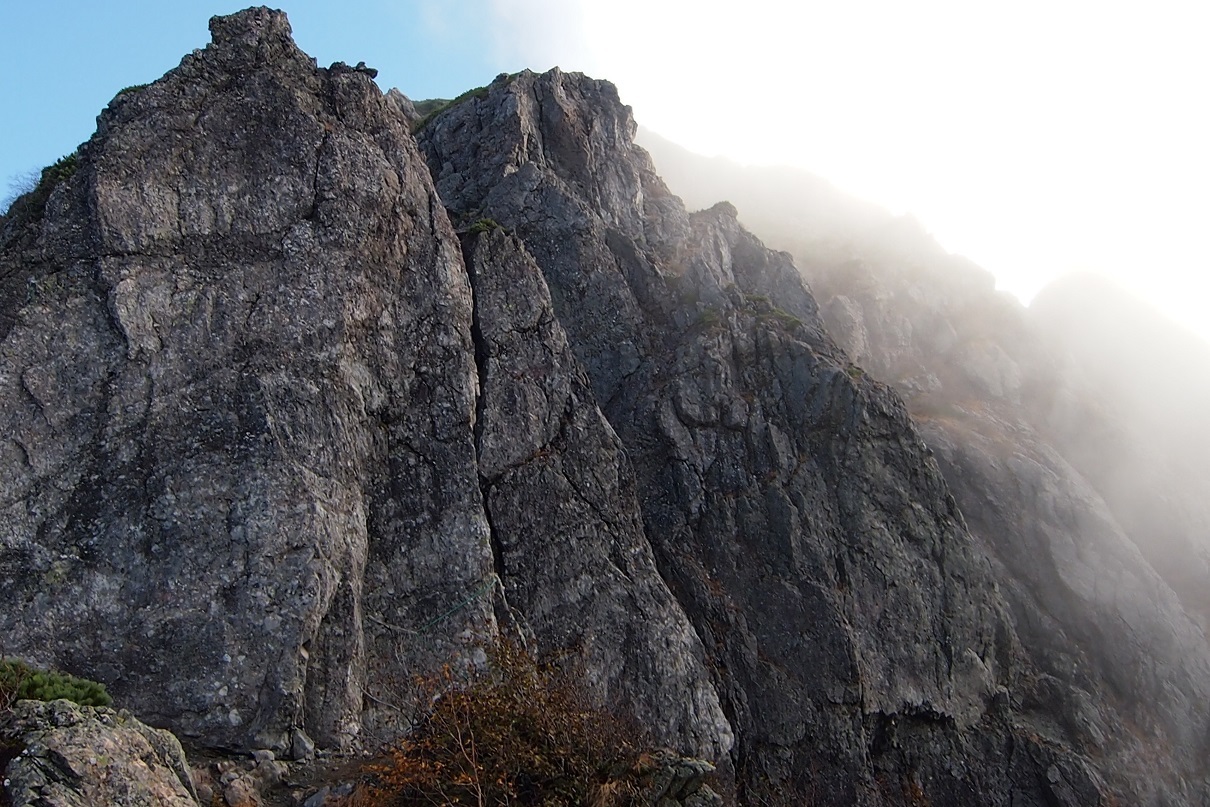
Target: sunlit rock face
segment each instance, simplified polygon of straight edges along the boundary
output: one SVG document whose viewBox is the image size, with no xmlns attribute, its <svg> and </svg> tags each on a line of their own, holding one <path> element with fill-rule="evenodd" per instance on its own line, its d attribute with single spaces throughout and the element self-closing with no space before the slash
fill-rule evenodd
<svg viewBox="0 0 1210 807">
<path fill-rule="evenodd" d="M 34 238 L 5 223 L 4 274 L 34 291 L 7 324 L 0 369 L 4 425 L 3 643 L 6 651 L 97 676 L 144 718 L 214 744 L 288 749 L 299 726 L 325 745 L 352 743 L 385 675 L 405 673 L 433 652 L 409 632 L 465 596 L 493 572 L 488 526 L 481 507 L 472 430 L 477 382 L 471 333 L 471 294 L 455 236 L 403 120 L 366 75 L 347 69 L 320 70 L 293 44 L 284 14 L 257 10 L 211 21 L 214 42 L 157 82 L 116 98 L 101 116 L 97 134 L 81 148 L 77 174 L 54 191 Z M 446 621 L 440 639 L 492 630 L 490 600 L 482 597 Z"/>
<path fill-rule="evenodd" d="M 426 120 L 398 93 L 381 94 L 367 69 L 320 67 L 294 46 L 284 14 L 257 8 L 211 21 L 213 42 L 156 83 L 117 96 L 44 207 L 27 200 L 0 223 L 0 598 L 0 644 L 6 653 L 97 678 L 144 719 L 209 745 L 290 751 L 368 747 L 397 733 L 415 711 L 410 677 L 477 662 L 501 635 L 562 661 L 593 698 L 634 716 L 656 741 L 715 761 L 741 803 L 1095 805 L 1103 793 L 1194 794 L 1184 756 L 1160 765 L 1161 786 L 1135 791 L 1111 718 L 1132 715 L 1140 744 L 1156 737 L 1201 748 L 1201 647 L 1160 577 L 1146 573 L 1097 500 L 1045 446 L 1003 454 L 1005 442 L 910 416 L 898 394 L 861 367 L 889 349 L 912 369 L 911 401 L 954 385 L 1007 406 L 1030 400 L 1030 364 L 1006 341 L 971 343 L 943 307 L 893 316 L 877 276 L 816 302 L 788 254 L 767 250 L 725 202 L 691 214 L 658 177 L 612 84 L 558 71 L 505 76 Z M 1111 699 L 1144 680 L 1155 706 L 1119 712 Z M 978 277 L 943 300 L 979 299 L 986 284 Z M 923 345 L 955 358 L 944 368 L 925 360 Z M 911 294 L 928 301 L 929 283 L 917 278 Z"/>
<path fill-rule="evenodd" d="M 1082 753 L 1125 804 L 1198 803 L 1205 799 L 1210 658 L 1205 637 L 1210 525 L 1205 494 L 1210 478 L 1204 413 L 1210 402 L 1210 361 L 1205 345 L 1156 319 L 1155 314 L 1092 278 L 1073 278 L 1043 292 L 1029 310 L 995 290 L 990 274 L 943 250 L 911 219 L 877 218 L 827 186 L 804 180 L 794 195 L 765 187 L 765 177 L 731 175 L 717 185 L 705 162 L 663 144 L 661 152 L 679 182 L 673 189 L 702 200 L 725 188 L 752 203 L 738 212 L 767 241 L 791 250 L 815 292 L 828 329 L 865 372 L 895 385 L 937 459 L 973 535 L 991 559 L 1029 670 L 1010 693 L 1022 727 Z M 786 226 L 794 215 L 769 216 L 767 201 L 775 193 L 799 214 L 801 226 Z"/>
<path fill-rule="evenodd" d="M 656 571 L 641 531 L 631 475 L 552 314 L 542 278 L 513 241 L 467 249 L 484 301 L 478 318 L 463 253 L 396 99 L 384 98 L 366 74 L 339 66 L 323 71 L 293 45 L 284 14 L 255 10 L 212 21 L 213 43 L 153 85 L 115 98 L 80 155 L 78 172 L 55 190 L 41 218 L 4 222 L 3 274 L 9 286 L 0 374 L 4 424 L 1 646 L 8 652 L 97 677 L 143 717 L 209 744 L 290 751 L 312 739 L 326 746 L 373 745 L 407 723 L 411 679 L 460 656 L 474 660 L 498 633 L 497 613 L 548 651 L 578 660 L 595 696 L 637 713 L 659 739 L 711 757 L 730 748 L 730 732 L 703 664 L 704 650 Z"/>
<path fill-rule="evenodd" d="M 6 752 L 2 791 L 6 803 L 18 807 L 53 804 L 68 807 L 162 805 L 166 807 L 198 807 L 199 800 L 180 741 L 168 731 L 147 726 L 130 715 L 100 707 L 80 706 L 64 699 L 48 703 L 24 699 L 0 714 L 0 740 Z M 13 748 L 21 750 L 10 762 Z"/>
</svg>

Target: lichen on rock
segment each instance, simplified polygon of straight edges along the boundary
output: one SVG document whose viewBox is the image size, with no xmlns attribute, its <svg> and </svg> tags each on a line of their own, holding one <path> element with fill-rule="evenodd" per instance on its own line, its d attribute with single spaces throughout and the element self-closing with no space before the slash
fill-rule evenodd
<svg viewBox="0 0 1210 807">
<path fill-rule="evenodd" d="M 21 748 L 4 770 L 4 789 L 11 807 L 51 805 L 58 807 L 94 807 L 101 804 L 116 807 L 195 807 L 199 804 L 186 758 L 177 739 L 168 731 L 150 728 L 126 712 L 107 708 L 81 706 L 65 700 L 46 702 L 25 700 L 17 702 L 8 713 L 0 714 L 0 743 Z"/>
</svg>

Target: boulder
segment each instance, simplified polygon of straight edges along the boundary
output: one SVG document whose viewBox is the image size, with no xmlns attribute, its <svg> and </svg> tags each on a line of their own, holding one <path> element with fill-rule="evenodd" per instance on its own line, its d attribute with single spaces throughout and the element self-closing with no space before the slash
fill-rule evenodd
<svg viewBox="0 0 1210 807">
<path fill-rule="evenodd" d="M 149 727 L 125 711 L 78 705 L 66 700 L 47 702 L 25 700 L 16 702 L 8 713 L 0 713 L 0 745 L 18 750 L 4 770 L 4 790 L 12 807 L 94 807 L 99 804 L 114 807 L 198 807 L 199 803 L 185 755 L 177 739 L 170 732 Z"/>
</svg>

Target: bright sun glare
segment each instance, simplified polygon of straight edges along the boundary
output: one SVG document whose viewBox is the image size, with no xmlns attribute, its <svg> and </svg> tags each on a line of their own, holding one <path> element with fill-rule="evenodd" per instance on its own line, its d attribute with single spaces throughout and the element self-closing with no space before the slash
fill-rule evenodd
<svg viewBox="0 0 1210 807">
<path fill-rule="evenodd" d="M 1088 269 L 1112 276 L 1210 339 L 1210 323 L 1202 313 L 1210 251 L 1200 232 L 1210 218 L 1210 163 L 1204 143 L 1210 143 L 1210 49 L 1203 47 L 1210 7 L 1190 2 L 1140 5 L 1030 1 L 998 6 L 940 0 L 922 2 L 786 3 L 770 0 L 736 3 L 623 0 L 555 4 L 541 0 L 493 0 L 503 20 L 501 43 L 535 66 L 556 64 L 611 79 L 645 126 L 691 149 L 744 162 L 799 165 L 897 213 L 912 212 L 950 250 L 967 255 L 996 274 L 1000 285 L 1027 302 L 1048 281 L 1070 270 Z"/>
</svg>

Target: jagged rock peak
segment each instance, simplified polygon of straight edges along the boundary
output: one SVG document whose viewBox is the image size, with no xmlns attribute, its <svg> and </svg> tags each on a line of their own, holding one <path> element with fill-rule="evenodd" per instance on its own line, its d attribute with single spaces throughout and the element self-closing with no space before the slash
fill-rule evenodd
<svg viewBox="0 0 1210 807">
<path fill-rule="evenodd" d="M 52 193 L 33 242 L 23 236 L 0 249 L 5 341 L 0 356 L 0 477 L 4 517 L 0 627 L 7 652 L 98 678 L 140 715 L 208 744 L 289 751 L 314 739 L 327 746 L 355 743 L 373 724 L 400 720 L 400 707 L 384 690 L 390 677 L 433 668 L 458 645 L 495 631 L 490 596 L 473 599 L 441 621 L 441 633 L 399 643 L 481 587 L 493 569 L 478 483 L 472 429 L 478 387 L 471 336 L 471 294 L 459 245 L 402 116 L 364 73 L 321 69 L 293 46 L 284 14 L 256 9 L 213 21 L 216 41 L 155 83 L 117 97 L 80 153 L 78 171 Z M 391 659 L 370 671 L 367 658 Z"/>
<path fill-rule="evenodd" d="M 637 130 L 630 107 L 622 104 L 613 83 L 554 68 L 540 75 L 526 69 L 516 74 L 500 76 L 482 91 L 470 94 L 462 103 L 437 115 L 419 134 L 420 140 L 437 150 L 432 159 L 443 200 L 451 209 L 462 210 L 466 199 L 480 198 L 515 171 L 528 178 L 546 170 L 571 187 L 611 223 L 631 235 L 642 233 L 641 205 L 645 175 L 655 175 L 644 152 L 632 143 Z M 479 152 L 476 173 L 449 172 L 439 144 L 468 142 L 472 132 Z"/>
<path fill-rule="evenodd" d="M 623 447 L 599 409 L 550 305 L 546 283 L 521 244 L 497 232 L 468 240 L 466 261 L 399 104 L 356 68 L 319 69 L 290 43 L 285 15 L 257 9 L 214 21 L 215 41 L 158 82 L 118 97 L 80 156 L 79 172 L 54 193 L 33 248 L 0 249 L 1 278 L 33 273 L 32 295 L 5 298 L 13 310 L 0 359 L 5 534 L 0 631 L 7 651 L 99 678 L 139 713 L 201 742 L 299 755 L 311 746 L 371 745 L 399 730 L 414 705 L 396 684 L 455 659 L 477 664 L 502 626 L 577 665 L 591 694 L 636 714 L 660 740 L 714 757 L 728 751 L 732 734 L 709 679 L 701 643 L 653 564 Z"/>
<path fill-rule="evenodd" d="M 250 8 L 227 16 L 215 16 L 210 19 L 209 26 L 212 38 L 213 55 L 231 67 L 243 66 L 254 67 L 278 60 L 283 56 L 292 57 L 300 52 L 293 40 L 291 27 L 285 12 L 262 6 Z"/>
</svg>

